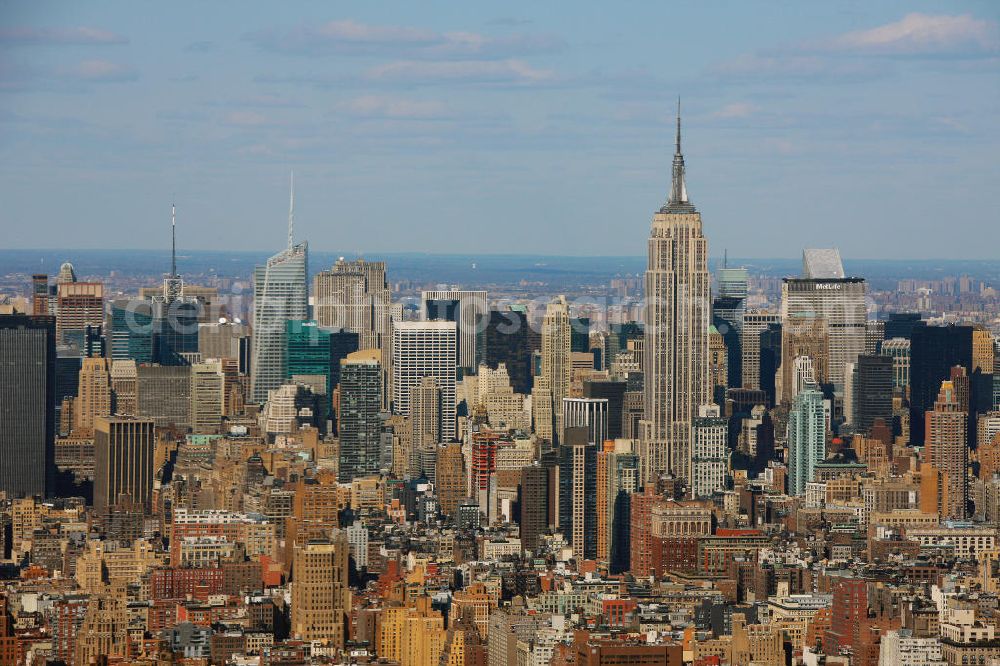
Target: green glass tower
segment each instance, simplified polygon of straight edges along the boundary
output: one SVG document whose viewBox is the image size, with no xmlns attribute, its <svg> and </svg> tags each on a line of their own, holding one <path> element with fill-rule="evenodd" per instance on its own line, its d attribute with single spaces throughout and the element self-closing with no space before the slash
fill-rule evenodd
<svg viewBox="0 0 1000 666">
<path fill-rule="evenodd" d="M 359 334 L 355 332 L 331 330 L 320 326 L 316 321 L 288 320 L 286 324 L 286 356 L 287 360 L 286 379 L 290 379 L 295 375 L 321 375 L 327 378 L 326 385 L 326 394 L 332 397 L 333 390 L 340 382 L 340 361 L 346 358 L 348 354 L 358 350 Z"/>
</svg>

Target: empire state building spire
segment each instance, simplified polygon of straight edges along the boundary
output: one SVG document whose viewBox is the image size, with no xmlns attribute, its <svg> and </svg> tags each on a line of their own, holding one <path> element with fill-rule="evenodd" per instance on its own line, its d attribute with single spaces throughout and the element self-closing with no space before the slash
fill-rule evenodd
<svg viewBox="0 0 1000 666">
<path fill-rule="evenodd" d="M 712 404 L 709 364 L 709 342 L 711 291 L 707 264 L 708 248 L 702 225 L 701 215 L 688 200 L 685 183 L 685 165 L 681 149 L 680 116 L 678 104 L 677 135 L 670 193 L 667 203 L 653 215 L 648 244 L 648 261 L 645 276 L 644 340 L 643 357 L 644 383 L 643 418 L 640 423 L 640 460 L 645 481 L 652 482 L 667 472 L 693 489 L 695 476 L 704 472 L 695 455 L 693 426 L 703 407 Z"/>
<path fill-rule="evenodd" d="M 661 210 L 663 212 L 683 212 L 687 213 L 694 212 L 695 208 L 688 200 L 685 177 L 685 166 L 683 154 L 681 148 L 681 131 L 680 100 L 679 97 L 677 109 L 675 154 L 673 160 L 671 185 L 668 200 Z"/>
</svg>

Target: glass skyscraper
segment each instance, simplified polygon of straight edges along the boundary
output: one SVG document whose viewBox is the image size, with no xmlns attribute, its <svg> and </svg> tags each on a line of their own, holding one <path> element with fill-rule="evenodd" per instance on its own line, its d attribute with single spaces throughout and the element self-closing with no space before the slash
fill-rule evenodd
<svg viewBox="0 0 1000 666">
<path fill-rule="evenodd" d="M 789 480 L 788 495 L 799 496 L 805 493 L 806 483 L 813 480 L 816 465 L 824 460 L 826 452 L 826 414 L 823 394 L 814 382 L 810 382 L 795 397 L 788 422 Z"/>
<path fill-rule="evenodd" d="M 725 341 L 727 349 L 728 386 L 732 388 L 742 387 L 742 359 L 741 336 L 748 292 L 748 273 L 746 268 L 721 268 L 716 272 L 717 286 L 716 295 L 713 301 L 713 322 Z"/>
<path fill-rule="evenodd" d="M 286 337 L 287 353 L 286 378 L 290 379 L 295 375 L 323 375 L 326 379 L 326 394 L 329 398 L 340 381 L 340 362 L 349 354 L 358 350 L 359 334 L 351 331 L 332 331 L 320 326 L 314 321 L 288 320 L 286 324 Z"/>
<path fill-rule="evenodd" d="M 307 242 L 294 245 L 290 243 L 288 248 L 268 259 L 265 265 L 256 267 L 254 271 L 254 302 L 250 400 L 259 404 L 267 400 L 268 392 L 284 383 L 287 375 L 286 321 L 291 320 L 308 320 L 307 253 Z"/>
</svg>

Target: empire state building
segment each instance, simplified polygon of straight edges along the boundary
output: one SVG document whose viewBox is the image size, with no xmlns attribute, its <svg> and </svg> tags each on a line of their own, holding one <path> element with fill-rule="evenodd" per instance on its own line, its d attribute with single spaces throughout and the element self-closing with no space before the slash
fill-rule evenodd
<svg viewBox="0 0 1000 666">
<path fill-rule="evenodd" d="M 707 241 L 703 235 L 701 215 L 688 199 L 685 180 L 685 165 L 681 147 L 681 126 L 678 106 L 676 149 L 673 161 L 670 193 L 667 202 L 653 217 L 648 246 L 648 262 L 645 277 L 645 295 L 646 299 L 643 361 L 644 377 L 644 419 L 641 425 L 641 447 L 643 474 L 646 481 L 652 481 L 667 472 L 691 486 L 692 422 L 698 415 L 699 406 L 711 403 L 708 381 L 708 336 L 710 317 L 710 278 L 707 266 Z"/>
</svg>

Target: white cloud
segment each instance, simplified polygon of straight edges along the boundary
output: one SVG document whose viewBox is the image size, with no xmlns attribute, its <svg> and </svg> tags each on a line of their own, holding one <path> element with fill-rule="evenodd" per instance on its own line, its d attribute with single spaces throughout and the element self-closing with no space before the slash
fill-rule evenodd
<svg viewBox="0 0 1000 666">
<path fill-rule="evenodd" d="M 817 49 L 851 53 L 881 55 L 952 55 L 1000 52 L 1000 30 L 995 22 L 976 18 L 970 15 L 931 15 L 919 13 L 912 13 L 895 22 L 869 29 L 850 32 L 816 45 Z"/>
<path fill-rule="evenodd" d="M 340 110 L 351 115 L 362 117 L 372 117 L 398 119 L 438 119 L 454 117 L 454 113 L 442 102 L 434 100 L 422 100 L 383 96 L 367 95 L 348 100 L 339 106 Z"/>
<path fill-rule="evenodd" d="M 111 61 L 99 59 L 91 59 L 82 61 L 71 67 L 63 69 L 61 73 L 63 78 L 92 82 L 114 82 L 131 81 L 138 78 L 137 72 L 130 66 Z"/>
<path fill-rule="evenodd" d="M 748 117 L 758 111 L 758 107 L 749 103 L 743 102 L 737 102 L 729 104 L 712 114 L 714 118 L 728 119 Z"/>
<path fill-rule="evenodd" d="M 414 61 L 397 61 L 373 67 L 365 72 L 366 78 L 376 81 L 419 82 L 514 83 L 528 84 L 545 82 L 555 78 L 551 70 L 537 69 L 520 60 L 509 59 L 497 61 L 454 61 L 436 62 Z"/>
<path fill-rule="evenodd" d="M 856 61 L 845 61 L 829 57 L 814 55 L 790 54 L 772 55 L 758 53 L 742 55 L 714 66 L 711 71 L 717 75 L 740 80 L 771 79 L 821 80 L 828 81 L 839 80 L 856 81 L 862 78 L 870 78 L 880 73 L 879 69 Z"/>
<path fill-rule="evenodd" d="M 361 55 L 393 55 L 415 58 L 504 58 L 531 53 L 550 52 L 562 48 L 563 42 L 555 37 L 517 34 L 497 37 L 466 31 L 441 32 L 415 27 L 367 24 L 348 19 L 332 21 L 318 25 L 301 25 L 285 31 L 267 30 L 252 33 L 246 37 L 262 49 L 296 55 L 350 54 Z"/>
<path fill-rule="evenodd" d="M 83 26 L 60 28 L 36 28 L 24 26 L 0 29 L 0 43 L 16 45 L 70 45 L 93 44 L 123 44 L 129 42 L 127 38 L 107 30 Z"/>
<path fill-rule="evenodd" d="M 410 27 L 388 26 L 381 26 L 361 23 L 351 20 L 329 21 L 316 28 L 302 29 L 302 34 L 333 41 L 343 41 L 359 43 L 402 43 L 419 44 L 436 42 L 438 38 L 433 31 Z"/>
</svg>

